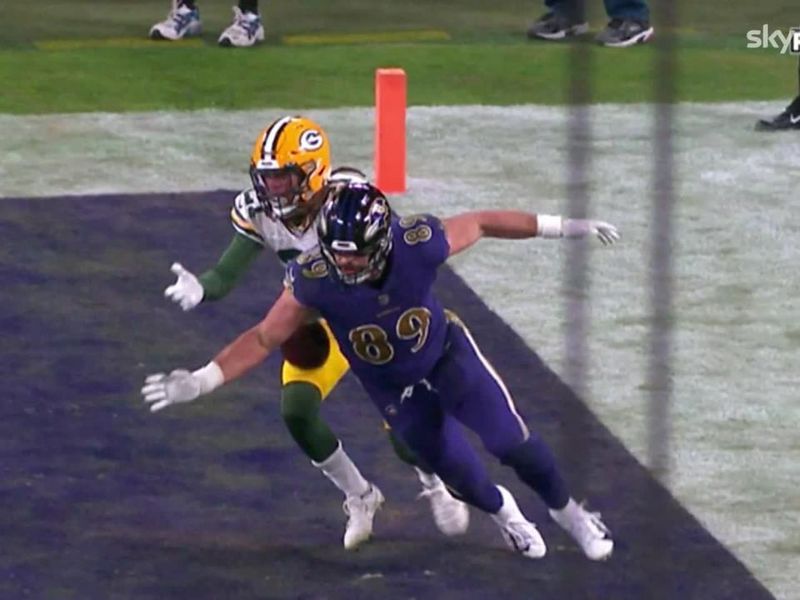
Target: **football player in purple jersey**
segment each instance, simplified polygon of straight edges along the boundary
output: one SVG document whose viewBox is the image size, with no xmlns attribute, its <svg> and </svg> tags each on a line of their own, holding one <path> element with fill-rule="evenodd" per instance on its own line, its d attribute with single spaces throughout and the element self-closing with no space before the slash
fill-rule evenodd
<svg viewBox="0 0 800 600">
<path fill-rule="evenodd" d="M 620 238 L 616 228 L 606 222 L 506 210 L 466 212 L 444 220 L 425 214 L 396 218 L 383 194 L 370 183 L 351 181 L 329 185 L 318 226 L 319 247 L 299 256 L 287 266 L 284 289 L 263 320 L 221 351 L 209 364 L 193 372 L 182 370 L 148 376 L 141 392 L 153 408 L 191 401 L 238 377 L 260 363 L 315 311 L 327 320 L 351 368 L 386 421 L 411 449 L 468 503 L 492 515 L 509 547 L 529 558 L 541 558 L 547 548 L 537 528 L 524 517 L 509 491 L 493 483 L 474 449 L 465 438 L 462 424 L 479 435 L 485 447 L 543 499 L 552 517 L 576 540 L 590 560 L 606 559 L 614 549 L 610 533 L 597 514 L 589 512 L 572 499 L 547 444 L 527 427 L 504 383 L 481 352 L 463 322 L 441 306 L 432 289 L 439 265 L 484 237 L 508 238 L 580 238 L 595 236 L 608 245 Z"/>
</svg>

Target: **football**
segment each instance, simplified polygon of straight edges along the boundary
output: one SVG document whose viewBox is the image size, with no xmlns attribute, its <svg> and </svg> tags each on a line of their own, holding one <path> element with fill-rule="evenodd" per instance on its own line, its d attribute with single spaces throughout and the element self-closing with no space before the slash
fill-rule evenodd
<svg viewBox="0 0 800 600">
<path fill-rule="evenodd" d="M 302 369 L 311 369 L 319 367 L 325 363 L 330 351 L 330 343 L 326 331 L 318 321 L 300 326 L 289 339 L 281 345 L 281 349 L 284 359 L 293 365 Z"/>
</svg>

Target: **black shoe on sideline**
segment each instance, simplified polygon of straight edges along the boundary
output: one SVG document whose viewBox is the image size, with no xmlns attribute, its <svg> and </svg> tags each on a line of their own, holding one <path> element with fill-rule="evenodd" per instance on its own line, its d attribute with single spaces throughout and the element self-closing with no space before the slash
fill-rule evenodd
<svg viewBox="0 0 800 600">
<path fill-rule="evenodd" d="M 770 119 L 760 119 L 756 124 L 756 129 L 762 131 L 774 131 L 796 129 L 800 129 L 800 95 L 793 100 L 793 101 L 785 110 L 776 116 Z"/>
</svg>

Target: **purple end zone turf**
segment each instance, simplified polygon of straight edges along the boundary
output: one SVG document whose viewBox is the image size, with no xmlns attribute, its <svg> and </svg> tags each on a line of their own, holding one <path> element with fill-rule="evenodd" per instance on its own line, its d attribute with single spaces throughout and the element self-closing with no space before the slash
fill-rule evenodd
<svg viewBox="0 0 800 600">
<path fill-rule="evenodd" d="M 176 259 L 197 272 L 212 264 L 234 233 L 226 221 L 231 192 L 198 194 L 15 199 L 0 201 L 0 338 L 3 346 L 0 433 L 0 598 L 482 598 L 560 598 L 564 581 L 572 578 L 572 598 L 648 599 L 655 596 L 706 600 L 771 598 L 767 590 L 645 470 L 542 360 L 450 270 L 443 268 L 437 288 L 445 303 L 466 321 L 486 355 L 505 379 L 528 422 L 556 449 L 565 447 L 562 425 L 579 419 L 585 426 L 585 486 L 574 493 L 601 513 L 616 537 L 616 551 L 608 563 L 592 564 L 547 516 L 542 503 L 487 455 L 493 473 L 516 494 L 524 511 L 539 524 L 551 552 L 538 563 L 508 553 L 491 521 L 473 510 L 472 528 L 464 538 L 445 539 L 435 530 L 425 502 L 415 502 L 418 485 L 412 471 L 393 456 L 376 413 L 351 375 L 344 379 L 322 411 L 366 475 L 380 483 L 388 502 L 377 517 L 375 539 L 356 554 L 342 550 L 341 496 L 295 447 L 280 419 L 277 358 L 250 376 L 194 404 L 149 414 L 138 395 L 145 374 L 157 369 L 200 366 L 226 342 L 259 319 L 280 288 L 281 265 L 266 252 L 240 286 L 226 300 L 185 315 L 161 296 L 171 279 L 169 265 Z M 561 462 L 567 480 L 577 465 Z"/>
</svg>

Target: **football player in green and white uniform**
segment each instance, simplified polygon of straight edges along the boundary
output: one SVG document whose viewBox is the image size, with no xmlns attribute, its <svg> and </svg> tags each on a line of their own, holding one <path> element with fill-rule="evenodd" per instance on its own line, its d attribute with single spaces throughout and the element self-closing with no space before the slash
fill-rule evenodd
<svg viewBox="0 0 800 600">
<path fill-rule="evenodd" d="M 330 147 L 327 135 L 319 125 L 307 118 L 286 116 L 276 120 L 260 133 L 252 150 L 250 171 L 253 187 L 240 193 L 235 199 L 230 217 L 235 231 L 233 240 L 214 267 L 197 277 L 176 262 L 171 268 L 178 280 L 165 289 L 165 295 L 187 311 L 201 303 L 220 299 L 229 293 L 264 248 L 272 249 L 284 263 L 317 245 L 316 225 L 326 183 L 336 179 L 366 178 L 358 170 L 346 168 L 331 171 Z M 320 415 L 320 405 L 350 368 L 324 320 L 318 319 L 301 328 L 282 348 L 284 359 L 282 368 L 281 411 L 285 423 L 294 439 L 313 464 L 345 494 L 344 511 L 348 517 L 344 538 L 344 548 L 353 549 L 371 537 L 374 514 L 385 500 L 379 488 L 364 477 L 343 448 L 340 441 Z M 419 465 L 411 452 L 389 432 L 398 457 L 415 467 L 423 488 L 421 495 L 429 499 L 436 524 L 446 536 L 466 532 L 469 518 L 466 505 L 452 496 L 438 476 Z M 158 410 L 163 407 L 157 404 L 151 409 Z"/>
</svg>

